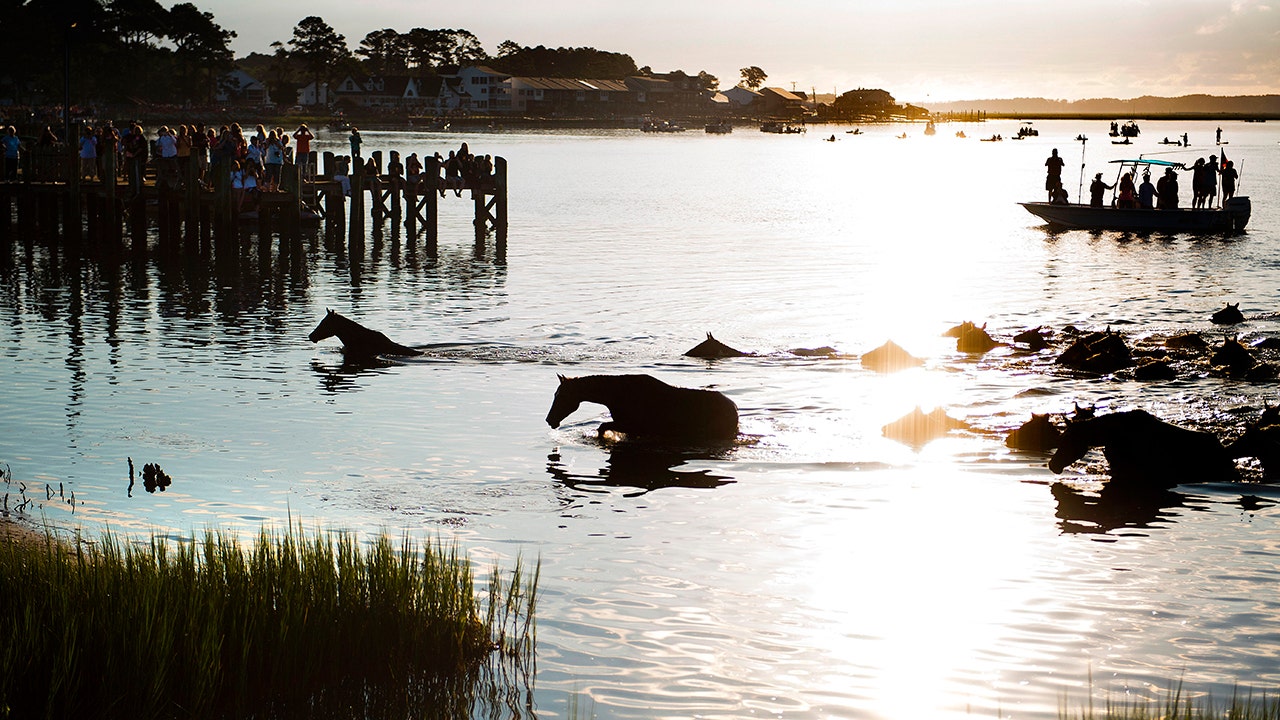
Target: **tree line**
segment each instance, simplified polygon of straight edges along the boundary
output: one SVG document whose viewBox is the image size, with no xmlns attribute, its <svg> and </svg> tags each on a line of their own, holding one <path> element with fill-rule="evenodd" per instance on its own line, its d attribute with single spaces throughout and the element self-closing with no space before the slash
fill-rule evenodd
<svg viewBox="0 0 1280 720">
<path fill-rule="evenodd" d="M 278 104 L 292 104 L 296 89 L 312 82 L 335 83 L 347 75 L 426 75 L 465 65 L 484 64 L 511 75 L 613 79 L 654 74 L 650 67 L 638 68 L 630 55 L 591 48 L 525 46 L 511 40 L 503 41 L 491 57 L 474 34 L 465 29 L 385 28 L 368 32 L 352 51 L 345 37 L 317 15 L 300 19 L 289 39 L 273 42 L 271 54 L 255 53 L 236 61 L 229 45 L 237 34 L 220 26 L 213 14 L 185 1 L 167 8 L 157 0 L 0 0 L 0 30 L 7 40 L 0 44 L 0 66 L 10 71 L 0 74 L 0 97 L 19 105 L 59 105 L 69 89 L 72 107 L 89 104 L 174 104 L 199 106 L 213 104 L 228 71 L 240 68 L 265 84 Z M 671 74 L 688 86 L 715 90 L 719 80 L 703 70 L 693 75 L 677 71 Z"/>
</svg>

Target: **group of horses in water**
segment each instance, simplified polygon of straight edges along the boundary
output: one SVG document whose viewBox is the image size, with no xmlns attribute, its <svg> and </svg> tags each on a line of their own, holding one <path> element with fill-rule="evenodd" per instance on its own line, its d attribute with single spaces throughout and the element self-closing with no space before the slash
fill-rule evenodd
<svg viewBox="0 0 1280 720">
<path fill-rule="evenodd" d="M 1100 414 L 1077 405 L 1073 414 L 1038 414 L 1005 436 L 1005 445 L 1017 451 L 1049 454 L 1048 468 L 1056 475 L 1099 446 L 1109 466 L 1109 487 L 1162 491 L 1186 483 L 1241 481 L 1237 458 L 1256 458 L 1262 466 L 1262 482 L 1280 481 L 1280 407 L 1267 407 L 1226 446 L 1216 434 L 1168 423 L 1141 409 Z M 585 402 L 605 405 L 611 417 L 595 431 L 599 440 L 611 433 L 680 445 L 732 445 L 739 436 L 738 406 L 727 396 L 715 390 L 677 387 L 645 374 L 561 376 L 545 422 L 555 429 Z M 1159 347 L 1131 348 L 1118 333 L 1108 330 L 1084 333 L 1068 326 L 1060 334 L 1072 340 L 1054 362 L 1070 370 L 1098 374 L 1129 372 L 1138 380 L 1177 377 L 1176 365 L 1212 350 L 1196 332 L 1166 338 Z M 398 343 L 330 309 L 309 337 L 312 342 L 338 336 L 348 362 L 422 355 L 424 351 Z M 919 408 L 883 428 L 884 435 L 916 446 L 955 430 L 971 429 L 967 422 L 949 417 L 941 407 L 927 414 Z M 1050 336 L 1040 327 L 1013 335 L 1011 344 L 995 340 L 983 327 L 967 321 L 949 330 L 960 352 L 981 354 L 1006 344 L 1035 353 L 1053 346 Z M 1274 378 L 1278 374 L 1273 364 L 1261 361 L 1235 337 L 1225 337 L 1221 346 L 1208 356 L 1208 367 L 1229 377 Z M 788 353 L 801 357 L 859 358 L 864 367 L 877 372 L 893 372 L 925 363 L 890 341 L 860 356 L 844 355 L 829 347 L 792 349 Z M 706 339 L 686 352 L 685 356 L 713 360 L 756 355 L 729 347 L 708 333 Z M 1229 305 L 1210 318 L 1217 325 L 1231 325 L 1245 320 L 1236 305 Z M 1275 343 L 1259 341 L 1254 349 L 1275 349 Z"/>
</svg>

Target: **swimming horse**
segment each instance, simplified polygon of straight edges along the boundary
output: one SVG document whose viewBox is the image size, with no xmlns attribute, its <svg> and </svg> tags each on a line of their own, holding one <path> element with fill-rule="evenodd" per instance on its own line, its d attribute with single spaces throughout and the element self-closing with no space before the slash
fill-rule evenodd
<svg viewBox="0 0 1280 720">
<path fill-rule="evenodd" d="M 326 315 L 308 337 L 312 343 L 337 335 L 343 345 L 343 350 L 348 356 L 363 357 L 370 357 L 378 355 L 401 356 L 411 356 L 422 355 L 421 351 L 394 342 L 381 332 L 364 327 L 354 321 L 327 308 Z"/>
<path fill-rule="evenodd" d="M 1216 436 L 1167 423 L 1142 410 L 1132 410 L 1069 422 L 1058 441 L 1058 449 L 1049 461 L 1049 469 L 1056 474 L 1083 456 L 1090 448 L 1101 446 L 1110 467 L 1111 481 L 1146 489 L 1167 489 L 1186 482 L 1234 481 L 1240 478 L 1235 464 Z"/>
<path fill-rule="evenodd" d="M 596 435 L 601 438 L 610 431 L 637 436 L 650 436 L 682 441 L 706 442 L 711 441 L 732 441 L 738 434 L 737 406 L 727 397 L 716 391 L 675 387 L 648 375 L 599 375 L 571 378 L 559 375 L 560 383 L 545 421 L 554 429 L 583 402 L 603 403 L 609 410 L 612 420 L 599 425 Z"/>
</svg>

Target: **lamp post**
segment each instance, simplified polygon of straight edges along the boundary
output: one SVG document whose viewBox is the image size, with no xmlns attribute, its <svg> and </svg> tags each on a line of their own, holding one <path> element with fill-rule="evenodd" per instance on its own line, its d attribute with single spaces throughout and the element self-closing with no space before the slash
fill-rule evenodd
<svg viewBox="0 0 1280 720">
<path fill-rule="evenodd" d="M 70 48 L 71 32 L 78 24 L 72 21 L 66 28 L 64 35 L 64 104 L 63 108 L 64 122 L 64 140 L 69 146 L 73 144 L 71 136 L 70 95 Z"/>
</svg>

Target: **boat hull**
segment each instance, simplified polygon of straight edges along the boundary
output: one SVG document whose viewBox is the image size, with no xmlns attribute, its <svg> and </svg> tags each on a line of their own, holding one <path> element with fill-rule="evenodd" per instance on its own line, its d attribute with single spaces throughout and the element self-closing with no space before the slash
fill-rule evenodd
<svg viewBox="0 0 1280 720">
<path fill-rule="evenodd" d="M 1068 228 L 1128 231 L 1153 231 L 1199 233 L 1236 232 L 1243 230 L 1247 224 L 1251 213 L 1251 205 L 1248 197 L 1237 197 L 1227 201 L 1220 209 L 1154 209 L 1099 207 L 1075 204 L 1055 204 L 1044 202 L 1025 202 L 1019 204 L 1051 225 Z"/>
</svg>

